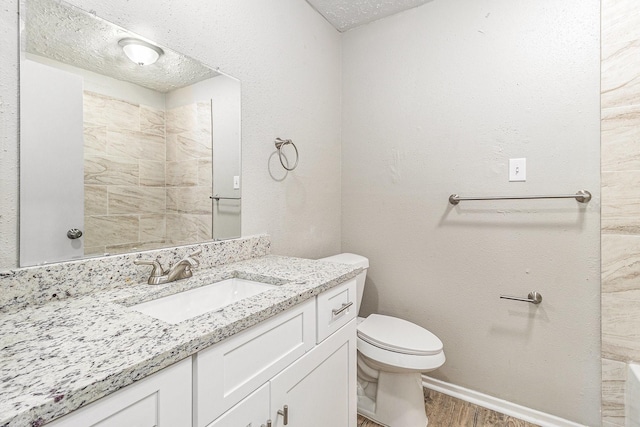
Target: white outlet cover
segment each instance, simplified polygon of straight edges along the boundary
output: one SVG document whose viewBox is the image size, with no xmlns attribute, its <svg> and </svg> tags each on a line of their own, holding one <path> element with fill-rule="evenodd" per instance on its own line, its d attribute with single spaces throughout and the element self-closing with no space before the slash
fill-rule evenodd
<svg viewBox="0 0 640 427">
<path fill-rule="evenodd" d="M 526 181 L 526 158 L 515 158 L 513 159 L 509 159 L 509 182 L 522 182 Z"/>
</svg>

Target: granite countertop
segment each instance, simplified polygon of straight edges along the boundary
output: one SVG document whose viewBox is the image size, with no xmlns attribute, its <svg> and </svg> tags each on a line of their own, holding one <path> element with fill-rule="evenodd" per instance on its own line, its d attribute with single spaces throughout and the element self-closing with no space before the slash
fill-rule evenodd
<svg viewBox="0 0 640 427">
<path fill-rule="evenodd" d="M 266 256 L 206 269 L 194 269 L 194 277 L 167 284 L 154 286 L 138 284 L 94 293 L 0 314 L 0 427 L 40 426 L 194 354 L 199 351 L 354 277 L 360 270 L 351 266 L 290 257 Z M 247 278 L 280 286 L 226 307 L 218 312 L 212 312 L 172 325 L 131 310 L 129 306 L 232 277 Z"/>
</svg>

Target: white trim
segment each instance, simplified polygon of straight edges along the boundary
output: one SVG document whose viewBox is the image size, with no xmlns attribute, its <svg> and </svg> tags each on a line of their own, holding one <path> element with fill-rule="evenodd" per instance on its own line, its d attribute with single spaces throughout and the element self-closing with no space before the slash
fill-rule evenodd
<svg viewBox="0 0 640 427">
<path fill-rule="evenodd" d="M 495 411 L 529 422 L 545 427 L 586 427 L 586 426 L 549 414 L 529 408 L 504 400 L 472 390 L 423 375 L 422 378 L 424 387 L 428 388 Z"/>
</svg>

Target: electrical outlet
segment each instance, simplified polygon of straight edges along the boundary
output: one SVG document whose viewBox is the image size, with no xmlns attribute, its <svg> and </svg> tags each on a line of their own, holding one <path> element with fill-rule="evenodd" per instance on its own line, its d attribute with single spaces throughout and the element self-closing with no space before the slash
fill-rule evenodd
<svg viewBox="0 0 640 427">
<path fill-rule="evenodd" d="M 522 182 L 526 181 L 526 158 L 518 158 L 516 159 L 509 159 L 509 182 Z"/>
</svg>

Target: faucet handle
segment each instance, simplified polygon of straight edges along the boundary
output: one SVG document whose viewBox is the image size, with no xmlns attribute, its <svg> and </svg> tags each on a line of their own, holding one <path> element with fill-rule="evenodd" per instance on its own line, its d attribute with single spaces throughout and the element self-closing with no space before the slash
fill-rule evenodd
<svg viewBox="0 0 640 427">
<path fill-rule="evenodd" d="M 150 265 L 153 267 L 151 273 L 150 278 L 153 277 L 159 277 L 163 275 L 165 273 L 159 261 L 157 260 L 153 260 L 135 259 L 133 264 L 140 265 Z"/>
<path fill-rule="evenodd" d="M 202 249 L 198 249 L 187 256 L 185 259 L 189 260 L 193 267 L 198 267 L 200 264 L 199 260 L 196 258 L 193 257 L 200 255 L 202 251 Z"/>
</svg>

